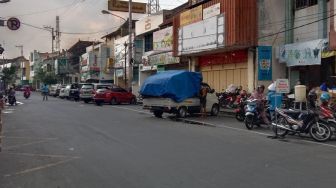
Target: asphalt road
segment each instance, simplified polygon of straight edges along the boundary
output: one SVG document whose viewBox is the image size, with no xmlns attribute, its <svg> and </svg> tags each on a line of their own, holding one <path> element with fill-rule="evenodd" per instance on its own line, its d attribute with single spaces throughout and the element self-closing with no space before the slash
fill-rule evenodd
<svg viewBox="0 0 336 188">
<path fill-rule="evenodd" d="M 202 126 L 173 121 L 169 119 L 157 119 L 137 106 L 120 105 L 114 106 L 106 105 L 99 107 L 92 104 L 86 104 L 52 98 L 44 103 L 40 95 L 35 94 L 28 100 L 18 99 L 25 104 L 6 108 L 4 116 L 3 150 L 0 154 L 0 188 L 71 188 L 106 188 L 193 188 L 254 187 L 258 188 L 267 187 L 291 188 L 328 187 L 336 187 L 336 148 L 335 141 L 324 144 L 319 144 L 306 139 L 291 138 L 284 140 L 273 140 L 266 137 L 270 133 L 266 130 L 247 131 L 238 123 L 231 118 L 223 117 L 217 118 L 210 121 L 217 127 Z"/>
</svg>

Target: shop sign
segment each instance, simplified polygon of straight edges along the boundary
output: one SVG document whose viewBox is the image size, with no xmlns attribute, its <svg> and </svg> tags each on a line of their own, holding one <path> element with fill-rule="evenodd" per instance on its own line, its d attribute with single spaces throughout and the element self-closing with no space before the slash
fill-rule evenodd
<svg viewBox="0 0 336 188">
<path fill-rule="evenodd" d="M 179 29 L 179 34 L 178 49 L 179 55 L 186 54 L 190 54 L 199 52 L 212 50 L 221 47 L 225 46 L 225 18 L 223 14 L 217 16 L 206 19 L 200 22 L 185 26 Z"/>
<path fill-rule="evenodd" d="M 180 14 L 180 25 L 181 27 L 186 25 L 198 22 L 202 20 L 202 16 L 203 12 L 202 5 L 200 5 L 190 10 L 184 12 Z"/>
<path fill-rule="evenodd" d="M 56 66 L 55 73 L 56 75 L 60 74 L 64 74 L 68 73 L 68 66 L 67 59 L 57 59 L 55 62 L 55 68 Z"/>
<path fill-rule="evenodd" d="M 116 77 L 123 77 L 124 74 L 124 70 L 122 69 L 116 69 Z"/>
<path fill-rule="evenodd" d="M 214 5 L 204 9 L 203 12 L 203 19 L 207 19 L 220 14 L 220 3 L 218 3 Z"/>
<path fill-rule="evenodd" d="M 140 67 L 140 71 L 148 71 L 157 70 L 157 65 L 152 65 L 154 66 L 142 66 Z"/>
<path fill-rule="evenodd" d="M 150 56 L 149 57 L 149 64 L 152 65 L 159 65 L 170 64 L 174 64 L 179 63 L 180 59 L 178 57 L 174 57 L 172 53 L 173 52 L 166 52 L 168 53 L 163 53 Z"/>
<path fill-rule="evenodd" d="M 153 49 L 156 51 L 167 51 L 172 50 L 173 38 L 173 27 L 169 27 L 165 29 L 163 29 L 153 33 Z"/>
<path fill-rule="evenodd" d="M 286 62 L 288 67 L 289 66 L 297 66 L 316 65 L 320 65 L 321 63 L 321 54 L 323 50 L 327 47 L 328 43 L 326 39 L 320 39 L 316 40 L 306 42 L 289 44 L 280 47 L 280 61 L 282 62 Z"/>
<path fill-rule="evenodd" d="M 158 15 L 151 15 L 140 20 L 136 22 L 136 29 L 135 27 L 136 36 L 140 35 L 145 33 L 159 28 L 159 25 L 163 23 L 163 13 L 162 13 Z"/>
<path fill-rule="evenodd" d="M 259 46 L 258 49 L 258 80 L 263 81 L 268 80 L 272 80 L 272 46 Z"/>
<path fill-rule="evenodd" d="M 81 70 L 83 71 L 81 72 L 85 72 L 89 71 L 89 66 L 83 66 Z"/>
<path fill-rule="evenodd" d="M 108 10 L 113 11 L 129 12 L 129 2 L 127 1 L 113 0 L 109 0 L 108 3 Z M 146 3 L 132 2 L 132 12 L 135 13 L 140 13 L 144 14 L 146 13 L 146 9 L 147 5 Z"/>
<path fill-rule="evenodd" d="M 290 92 L 290 88 L 289 81 L 288 79 L 277 79 L 276 82 L 276 93 L 288 93 Z"/>
</svg>

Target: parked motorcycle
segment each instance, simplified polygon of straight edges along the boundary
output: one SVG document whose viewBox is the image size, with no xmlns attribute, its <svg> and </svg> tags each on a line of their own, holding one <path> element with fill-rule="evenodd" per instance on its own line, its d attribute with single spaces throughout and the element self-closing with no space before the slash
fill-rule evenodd
<svg viewBox="0 0 336 188">
<path fill-rule="evenodd" d="M 30 92 L 29 91 L 25 91 L 24 94 L 24 98 L 27 99 L 30 97 Z"/>
<path fill-rule="evenodd" d="M 248 96 L 246 92 L 247 91 L 242 91 L 238 97 L 237 99 L 238 103 L 237 106 L 238 106 L 236 110 L 235 108 L 235 116 L 238 121 L 243 122 L 245 120 L 245 116 L 246 110 L 245 110 L 247 102 Z"/>
<path fill-rule="evenodd" d="M 262 124 L 264 124 L 264 122 L 261 116 L 261 110 L 263 110 L 258 107 L 258 101 L 257 99 L 253 99 L 251 100 L 247 100 L 246 110 L 245 117 L 245 125 L 247 129 L 252 130 L 254 126 L 255 125 L 259 126 Z M 272 120 L 271 115 L 269 107 L 267 107 L 266 114 L 266 115 L 270 122 Z"/>
<path fill-rule="evenodd" d="M 332 135 L 332 132 L 328 124 L 320 121 L 319 116 L 317 112 L 311 110 L 305 111 L 288 110 L 282 109 L 278 109 L 277 107 L 276 111 L 277 115 L 277 119 L 273 124 L 273 130 L 277 136 L 283 137 L 290 133 L 308 134 L 316 141 L 320 142 L 324 142 L 330 139 Z"/>
<path fill-rule="evenodd" d="M 225 91 L 226 92 L 216 93 L 217 98 L 218 96 L 218 101 L 221 108 L 235 108 L 235 103 L 237 100 L 237 96 L 239 96 L 241 90 L 238 88 L 234 90 L 236 91 L 232 93 Z"/>
</svg>

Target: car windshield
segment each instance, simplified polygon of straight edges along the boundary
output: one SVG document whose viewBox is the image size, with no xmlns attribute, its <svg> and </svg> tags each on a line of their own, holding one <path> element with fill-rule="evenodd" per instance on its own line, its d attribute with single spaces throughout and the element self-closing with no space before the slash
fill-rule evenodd
<svg viewBox="0 0 336 188">
<path fill-rule="evenodd" d="M 91 84 L 84 84 L 82 87 L 82 89 L 92 89 L 93 87 L 93 85 Z"/>
<path fill-rule="evenodd" d="M 98 85 L 97 87 L 97 91 L 99 89 L 103 89 L 110 88 L 112 86 L 110 85 Z"/>
</svg>

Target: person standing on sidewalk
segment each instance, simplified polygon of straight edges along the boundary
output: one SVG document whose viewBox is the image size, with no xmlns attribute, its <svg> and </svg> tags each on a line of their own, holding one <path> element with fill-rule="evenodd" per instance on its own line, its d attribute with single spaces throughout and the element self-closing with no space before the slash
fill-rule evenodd
<svg viewBox="0 0 336 188">
<path fill-rule="evenodd" d="M 49 88 L 48 88 L 47 84 L 44 84 L 42 87 L 41 91 L 43 96 L 43 101 L 46 101 L 44 100 L 48 101 Z"/>
</svg>

